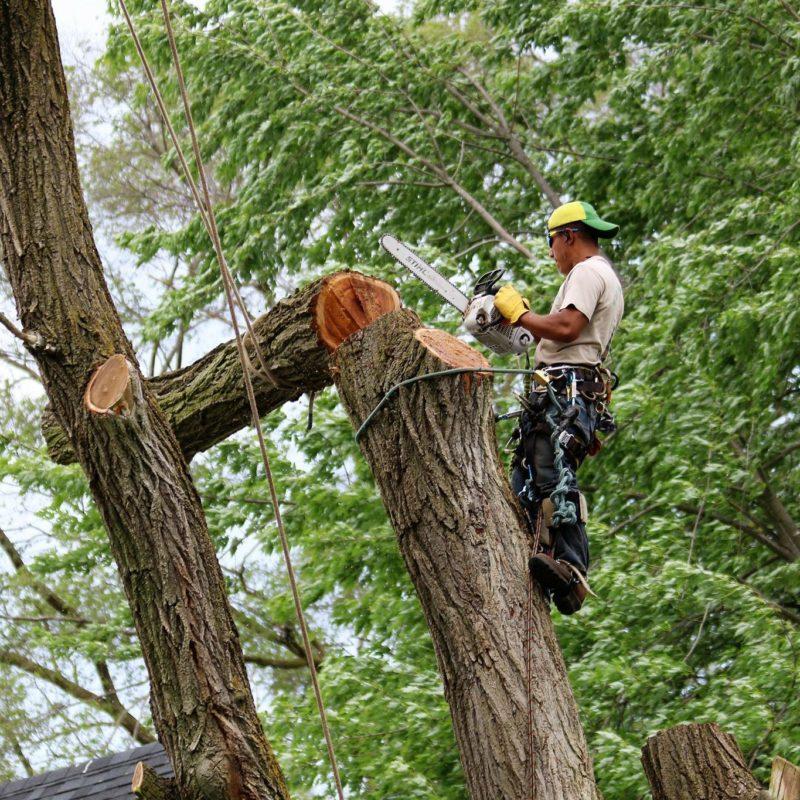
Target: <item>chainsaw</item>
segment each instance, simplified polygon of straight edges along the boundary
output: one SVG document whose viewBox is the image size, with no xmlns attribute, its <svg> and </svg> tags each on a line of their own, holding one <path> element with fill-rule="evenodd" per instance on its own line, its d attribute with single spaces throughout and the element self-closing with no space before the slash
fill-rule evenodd
<svg viewBox="0 0 800 800">
<path fill-rule="evenodd" d="M 405 267 L 459 311 L 462 315 L 465 329 L 480 342 L 499 355 L 524 353 L 534 341 L 532 333 L 520 327 L 507 324 L 494 306 L 494 296 L 497 291 L 497 284 L 505 272 L 502 268 L 493 270 L 481 276 L 476 283 L 472 297 L 468 297 L 396 237 L 386 234 L 380 238 L 380 245 L 399 263 Z"/>
</svg>

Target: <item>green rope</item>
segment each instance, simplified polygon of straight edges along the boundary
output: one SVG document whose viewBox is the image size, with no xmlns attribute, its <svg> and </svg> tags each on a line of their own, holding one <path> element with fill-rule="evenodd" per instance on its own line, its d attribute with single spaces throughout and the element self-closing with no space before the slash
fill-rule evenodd
<svg viewBox="0 0 800 800">
<path fill-rule="evenodd" d="M 565 463 L 563 446 L 560 441 L 560 435 L 565 429 L 567 420 L 558 421 L 558 417 L 564 415 L 564 410 L 551 384 L 547 384 L 547 390 L 552 406 L 550 411 L 545 413 L 545 418 L 551 430 L 551 441 L 554 453 L 554 466 L 558 476 L 558 481 L 550 496 L 554 506 L 551 527 L 556 528 L 563 524 L 577 524 L 577 510 L 574 503 L 566 499 L 566 495 L 572 487 L 572 472 Z"/>
<path fill-rule="evenodd" d="M 472 368 L 456 368 L 434 372 L 404 380 L 396 384 L 386 392 L 382 399 L 369 415 L 365 419 L 356 433 L 354 438 L 357 442 L 378 413 L 386 406 L 391 398 L 403 387 L 417 382 L 434 378 L 471 373 L 514 374 L 533 375 L 536 370 L 526 369 L 496 368 L 484 367 L 474 367 Z"/>
</svg>

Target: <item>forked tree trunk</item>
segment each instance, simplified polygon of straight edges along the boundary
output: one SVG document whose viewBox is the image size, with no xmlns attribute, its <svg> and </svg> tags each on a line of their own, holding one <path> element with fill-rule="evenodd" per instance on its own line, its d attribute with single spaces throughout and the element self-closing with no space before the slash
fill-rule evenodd
<svg viewBox="0 0 800 800">
<path fill-rule="evenodd" d="M 151 684 L 151 705 L 156 729 L 172 761 L 183 800 L 259 800 L 289 797 L 280 770 L 265 738 L 254 705 L 221 574 L 199 500 L 174 433 L 147 390 L 107 290 L 80 189 L 66 89 L 53 16 L 48 0 L 1 0 L 0 5 L 0 245 L 22 323 L 27 330 L 55 416 L 68 435 L 103 518 L 135 622 Z M 84 403 L 84 392 L 95 369 L 117 353 L 111 387 L 122 391 L 124 402 L 114 413 L 94 412 L 108 404 L 100 380 L 90 407 Z"/>
<path fill-rule="evenodd" d="M 487 374 L 436 378 L 404 387 L 375 418 L 361 439 L 361 447 L 377 482 L 432 635 L 471 799 L 476 800 L 591 800 L 598 797 L 591 762 L 564 663 L 547 608 L 538 590 L 532 591 L 529 706 L 525 645 L 528 592 L 528 540 L 497 451 L 493 422 L 491 377 Z M 336 350 L 334 374 L 339 393 L 355 427 L 360 426 L 388 390 L 402 380 L 453 367 L 489 365 L 481 355 L 446 333 L 422 328 L 415 314 L 403 309 L 384 316 L 340 344 Z"/>
<path fill-rule="evenodd" d="M 650 737 L 642 751 L 642 763 L 653 793 L 653 800 L 769 800 L 770 794 L 762 789 L 747 767 L 742 753 L 734 737 L 724 732 L 715 724 L 686 724 L 664 730 Z"/>
</svg>

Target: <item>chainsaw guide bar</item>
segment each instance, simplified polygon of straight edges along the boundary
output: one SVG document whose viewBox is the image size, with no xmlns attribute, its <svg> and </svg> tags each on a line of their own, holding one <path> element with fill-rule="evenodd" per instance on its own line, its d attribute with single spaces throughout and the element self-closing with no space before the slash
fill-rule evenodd
<svg viewBox="0 0 800 800">
<path fill-rule="evenodd" d="M 381 246 L 396 260 L 463 314 L 466 312 L 470 302 L 469 298 L 445 278 L 434 268 L 422 259 L 406 245 L 390 234 L 384 234 L 380 240 Z"/>
<path fill-rule="evenodd" d="M 399 263 L 406 268 L 449 303 L 462 313 L 465 329 L 480 342 L 499 355 L 524 353 L 534 341 L 532 334 L 523 328 L 510 325 L 505 322 L 494 307 L 494 288 L 505 270 L 497 269 L 481 277 L 477 283 L 474 296 L 470 299 L 405 244 L 389 233 L 380 237 L 380 245 Z"/>
</svg>

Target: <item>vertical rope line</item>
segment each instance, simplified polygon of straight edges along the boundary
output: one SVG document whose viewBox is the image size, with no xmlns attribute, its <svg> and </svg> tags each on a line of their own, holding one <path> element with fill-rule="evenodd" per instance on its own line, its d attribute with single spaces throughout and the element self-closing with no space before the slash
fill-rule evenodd
<svg viewBox="0 0 800 800">
<path fill-rule="evenodd" d="M 250 374 L 246 367 L 246 353 L 236 319 L 234 300 L 235 293 L 257 353 L 259 349 L 243 303 L 224 255 L 212 205 L 204 167 L 173 30 L 167 0 L 161 0 L 161 5 L 187 123 L 190 133 L 195 160 L 201 182 L 213 244 L 224 280 L 227 300 L 231 314 L 254 426 L 256 430 L 289 580 L 297 618 L 301 631 L 307 660 L 337 792 L 341 800 L 344 796 L 326 711 L 320 687 L 309 635 L 290 552 L 288 539 L 283 522 Z M 267 369 L 262 359 L 262 369 Z"/>
<path fill-rule="evenodd" d="M 166 0 L 160 0 L 170 46 L 178 78 L 179 86 L 205 202 L 201 198 L 190 172 L 162 98 L 136 32 L 124 0 L 119 0 L 125 18 L 161 114 L 177 152 L 185 175 L 205 226 L 211 239 L 219 266 L 233 327 L 247 395 L 264 467 L 299 626 L 301 630 L 305 653 L 339 800 L 344 800 L 343 790 L 306 622 L 282 517 L 262 428 L 250 372 L 247 367 L 248 359 L 238 323 L 235 306 L 238 305 L 242 313 L 257 356 L 266 375 L 275 382 L 265 362 L 251 325 L 248 313 L 229 268 L 223 252 L 195 130 Z"/>
<path fill-rule="evenodd" d="M 526 564 L 527 582 L 527 594 L 525 640 L 526 689 L 527 699 L 527 727 L 528 749 L 528 800 L 534 800 L 534 748 L 532 686 L 532 649 L 533 627 L 533 577 L 529 568 Z M 535 555 L 538 551 L 541 535 L 541 528 L 543 517 L 541 504 L 537 511 L 536 523 L 531 552 L 531 556 Z"/>
<path fill-rule="evenodd" d="M 125 0 L 119 0 L 120 6 L 157 106 L 179 160 L 183 174 L 199 212 L 203 224 L 213 244 L 215 239 L 210 218 L 210 201 L 207 206 L 201 197 L 179 141 L 161 92 L 158 86 L 126 4 Z M 242 311 L 253 346 L 262 371 L 274 386 L 279 387 L 279 382 L 272 371 L 267 365 L 260 346 L 252 328 L 251 317 L 243 301 L 237 285 L 233 281 L 233 290 L 239 307 Z M 227 280 L 226 270 L 222 270 L 223 283 Z M 205 178 L 203 169 L 199 165 L 198 169 L 203 179 Z M 227 262 L 222 252 L 222 258 L 227 269 Z M 213 228 L 217 228 L 215 217 Z"/>
<path fill-rule="evenodd" d="M 248 333 L 253 343 L 255 352 L 262 369 L 270 378 L 275 383 L 271 370 L 267 367 L 253 331 L 251 318 L 246 308 L 237 285 L 229 269 L 221 244 L 215 214 L 212 207 L 207 177 L 200 150 L 192 113 L 173 30 L 167 0 L 161 0 L 161 6 L 169 43 L 176 72 L 185 115 L 189 131 L 195 161 L 199 175 L 205 203 L 207 217 L 210 224 L 210 232 L 221 270 L 241 310 Z"/>
</svg>

